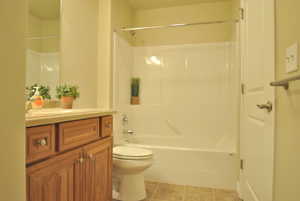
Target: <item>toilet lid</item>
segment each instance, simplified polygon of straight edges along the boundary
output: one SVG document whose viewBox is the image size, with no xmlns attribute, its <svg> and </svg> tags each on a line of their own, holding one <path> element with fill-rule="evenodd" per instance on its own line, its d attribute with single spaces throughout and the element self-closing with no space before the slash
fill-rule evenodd
<svg viewBox="0 0 300 201">
<path fill-rule="evenodd" d="M 123 146 L 118 146 L 113 148 L 113 155 L 117 157 L 120 157 L 125 158 L 123 157 L 130 158 L 140 158 L 151 157 L 153 154 L 151 150 L 149 150 L 138 148 Z"/>
</svg>

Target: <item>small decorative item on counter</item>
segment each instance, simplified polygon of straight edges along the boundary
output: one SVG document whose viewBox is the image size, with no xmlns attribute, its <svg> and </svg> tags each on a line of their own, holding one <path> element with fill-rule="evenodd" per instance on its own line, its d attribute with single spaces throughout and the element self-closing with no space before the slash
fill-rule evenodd
<svg viewBox="0 0 300 201">
<path fill-rule="evenodd" d="M 139 89 L 140 91 L 140 79 L 138 78 L 132 78 L 131 83 L 131 103 L 132 105 L 136 105 L 140 104 Z"/>
<path fill-rule="evenodd" d="M 31 103 L 32 109 L 39 109 L 43 108 L 45 100 L 50 100 L 51 98 L 50 93 L 49 95 L 50 87 L 41 85 L 35 84 L 30 87 L 26 87 L 26 89 L 28 92 L 28 98 L 27 98 Z"/>
<path fill-rule="evenodd" d="M 56 88 L 57 98 L 60 99 L 61 103 L 61 107 L 65 109 L 72 109 L 74 100 L 78 98 L 80 94 L 79 93 L 78 88 L 77 86 L 65 85 L 61 85 Z"/>
</svg>

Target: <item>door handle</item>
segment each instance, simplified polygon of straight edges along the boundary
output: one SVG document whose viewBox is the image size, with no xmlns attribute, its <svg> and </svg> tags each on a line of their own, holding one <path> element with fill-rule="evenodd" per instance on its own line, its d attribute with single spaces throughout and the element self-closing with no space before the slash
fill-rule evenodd
<svg viewBox="0 0 300 201">
<path fill-rule="evenodd" d="M 265 109 L 269 112 L 271 112 L 273 110 L 273 106 L 272 102 L 269 101 L 265 104 L 259 104 L 256 106 L 260 109 Z"/>
</svg>

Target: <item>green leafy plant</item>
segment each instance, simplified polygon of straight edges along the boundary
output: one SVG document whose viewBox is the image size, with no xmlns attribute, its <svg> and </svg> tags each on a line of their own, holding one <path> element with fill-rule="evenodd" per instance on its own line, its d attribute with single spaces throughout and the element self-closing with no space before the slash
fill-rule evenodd
<svg viewBox="0 0 300 201">
<path fill-rule="evenodd" d="M 46 99 L 50 100 L 51 99 L 51 95 L 49 94 L 50 90 L 50 87 L 48 86 L 36 84 L 33 85 L 29 87 L 26 87 L 26 89 L 28 97 L 27 99 L 30 100 L 32 96 L 36 93 L 36 87 L 39 87 L 39 91 L 40 95 L 44 98 L 42 99 Z"/>
<path fill-rule="evenodd" d="M 79 97 L 80 95 L 79 90 L 78 92 L 78 87 L 76 86 L 67 85 L 65 84 L 66 85 L 61 85 L 57 86 L 56 91 L 56 97 L 59 99 L 61 99 L 61 97 L 73 97 L 75 99 Z"/>
<path fill-rule="evenodd" d="M 139 96 L 140 82 L 140 78 L 132 78 L 131 83 L 131 96 L 133 97 L 137 97 Z"/>
</svg>

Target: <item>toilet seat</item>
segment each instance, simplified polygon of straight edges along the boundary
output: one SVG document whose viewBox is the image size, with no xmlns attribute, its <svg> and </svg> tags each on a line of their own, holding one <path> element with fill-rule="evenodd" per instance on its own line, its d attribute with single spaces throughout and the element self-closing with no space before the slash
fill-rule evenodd
<svg viewBox="0 0 300 201">
<path fill-rule="evenodd" d="M 149 159 L 153 157 L 153 152 L 150 150 L 149 150 L 138 148 L 123 146 L 118 146 L 113 148 L 113 158 L 127 160 L 142 160 Z"/>
</svg>

